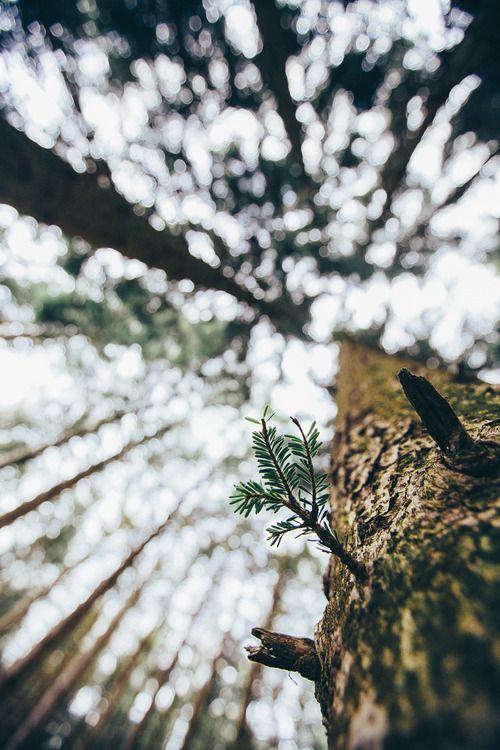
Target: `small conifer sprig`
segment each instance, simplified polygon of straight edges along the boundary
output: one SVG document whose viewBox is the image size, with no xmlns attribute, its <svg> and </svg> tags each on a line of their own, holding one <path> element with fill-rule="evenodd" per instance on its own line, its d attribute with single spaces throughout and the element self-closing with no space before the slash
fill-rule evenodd
<svg viewBox="0 0 500 750">
<path fill-rule="evenodd" d="M 364 578 L 366 574 L 365 565 L 353 558 L 330 525 L 327 503 L 329 495 L 327 474 L 314 474 L 313 460 L 321 446 L 318 428 L 314 422 L 306 433 L 297 419 L 290 418 L 299 431 L 298 435 L 279 435 L 276 427 L 269 424 L 272 416 L 266 406 L 261 420 L 247 419 L 253 423 L 259 425 L 260 429 L 254 431 L 252 437 L 253 448 L 262 481 L 242 482 L 235 486 L 230 502 L 236 512 L 248 517 L 252 512 L 257 514 L 264 510 L 276 513 L 284 508 L 292 513 L 289 517 L 271 525 L 268 529 L 270 544 L 278 546 L 287 533 L 296 532 L 298 536 L 314 533 L 321 549 L 337 556 L 357 578 Z"/>
</svg>

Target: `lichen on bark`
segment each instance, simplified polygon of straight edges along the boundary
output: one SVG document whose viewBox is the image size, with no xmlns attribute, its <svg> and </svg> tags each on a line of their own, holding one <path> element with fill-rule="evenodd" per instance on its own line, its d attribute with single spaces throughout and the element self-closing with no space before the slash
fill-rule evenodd
<svg viewBox="0 0 500 750">
<path fill-rule="evenodd" d="M 500 688 L 500 512 L 498 473 L 476 477 L 451 469 L 405 398 L 395 373 L 402 367 L 426 376 L 449 401 L 473 440 L 500 443 L 499 390 L 485 384 L 456 384 L 444 371 L 427 372 L 422 368 L 348 342 L 343 343 L 336 395 L 339 409 L 332 453 L 332 519 L 340 534 L 348 532 L 351 553 L 369 565 L 370 576 L 362 585 L 332 556 L 327 575 L 328 605 L 315 633 L 315 645 L 321 665 L 321 676 L 315 687 L 327 730 L 329 749 L 384 748 L 492 749 L 500 745 L 500 718 L 497 705 Z"/>
</svg>

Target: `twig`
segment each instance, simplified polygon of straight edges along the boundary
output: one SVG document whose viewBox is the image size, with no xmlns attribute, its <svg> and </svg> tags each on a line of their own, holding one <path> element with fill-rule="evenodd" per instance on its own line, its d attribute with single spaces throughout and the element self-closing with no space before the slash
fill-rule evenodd
<svg viewBox="0 0 500 750">
<path fill-rule="evenodd" d="M 298 419 L 292 417 L 291 420 L 298 428 L 302 437 L 306 453 L 309 470 L 311 481 L 311 489 L 312 493 L 311 498 L 311 522 L 316 523 L 318 512 L 316 483 L 309 443 L 302 427 Z"/>
<path fill-rule="evenodd" d="M 326 527 L 321 525 L 313 515 L 302 506 L 296 499 L 277 458 L 274 453 L 271 443 L 265 419 L 261 419 L 262 433 L 265 443 L 274 466 L 286 491 L 287 497 L 282 500 L 283 504 L 299 517 L 303 522 L 304 528 L 308 528 L 317 535 L 322 545 L 338 557 L 343 564 L 351 571 L 358 581 L 364 581 L 367 577 L 367 569 L 365 564 L 355 559 L 345 548 L 341 543 Z"/>
</svg>

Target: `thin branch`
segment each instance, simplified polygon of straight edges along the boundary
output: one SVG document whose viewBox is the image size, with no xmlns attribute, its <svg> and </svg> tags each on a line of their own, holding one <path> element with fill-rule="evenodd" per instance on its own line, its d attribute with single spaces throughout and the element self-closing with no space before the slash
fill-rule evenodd
<svg viewBox="0 0 500 750">
<path fill-rule="evenodd" d="M 287 498 L 282 499 L 283 504 L 299 517 L 304 523 L 304 527 L 308 528 L 317 535 L 322 545 L 338 557 L 343 564 L 352 572 L 358 581 L 365 580 L 367 576 L 367 568 L 363 563 L 355 559 L 345 548 L 341 543 L 326 527 L 321 525 L 296 499 L 276 456 L 275 455 L 270 442 L 266 423 L 263 418 L 261 421 L 264 440 L 274 466 L 282 482 L 287 494 Z"/>
<path fill-rule="evenodd" d="M 298 419 L 292 417 L 291 421 L 296 425 L 300 432 L 302 437 L 306 453 L 311 483 L 311 504 L 312 508 L 311 515 L 311 519 L 316 523 L 318 513 L 317 496 L 317 491 L 316 482 L 310 449 L 309 443 L 301 425 Z"/>
</svg>

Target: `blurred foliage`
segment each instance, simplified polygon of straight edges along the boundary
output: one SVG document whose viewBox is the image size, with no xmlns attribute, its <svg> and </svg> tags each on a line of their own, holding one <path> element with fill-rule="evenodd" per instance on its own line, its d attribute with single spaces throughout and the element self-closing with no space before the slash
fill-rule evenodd
<svg viewBox="0 0 500 750">
<path fill-rule="evenodd" d="M 487 147 L 493 161 L 498 150 L 500 114 L 499 5 L 492 0 L 444 4 L 439 27 L 411 31 L 412 9 L 397 0 L 384 2 L 270 3 L 260 1 L 242 5 L 254 16 L 261 38 L 253 52 L 242 49 L 228 21 L 233 5 L 209 0 L 82 0 L 78 2 L 20 0 L 2 5 L 9 19 L 1 35 L 5 49 L 16 48 L 36 70 L 48 49 L 56 50 L 58 64 L 79 113 L 82 95 L 91 87 L 105 96 L 144 90 L 154 92 L 140 136 L 125 147 L 121 157 L 152 179 L 155 195 L 180 207 L 184 198 L 197 195 L 210 209 L 211 221 L 190 222 L 178 215 L 173 229 L 212 247 L 224 271 L 268 300 L 286 291 L 293 269 L 307 269 L 293 293 L 298 305 L 316 295 L 314 281 L 341 278 L 353 286 L 368 283 L 378 273 L 393 281 L 405 273 L 425 277 L 435 255 L 445 247 L 470 258 L 477 233 L 470 227 L 437 231 L 433 223 L 478 180 L 493 176 L 494 162 L 484 174 L 480 164 L 463 183 L 455 165 L 470 148 Z M 41 320 L 75 325 L 97 341 L 99 329 L 106 329 L 114 342 L 140 344 L 148 358 L 163 354 L 182 366 L 198 366 L 196 349 L 205 357 L 223 351 L 236 336 L 239 359 L 244 359 L 247 325 L 238 331 L 211 321 L 188 325 L 166 301 L 147 294 L 139 280 L 110 286 L 102 299 L 88 299 L 80 292 L 41 302 L 36 310 Z M 250 156 L 244 139 L 236 137 L 209 152 L 209 173 L 201 176 L 188 131 L 202 130 L 234 108 L 255 113 L 261 128 L 258 152 Z M 434 124 L 441 140 L 442 183 L 438 190 L 412 169 L 412 156 Z M 499 216 L 489 214 L 475 256 L 480 261 L 494 258 Z M 93 80 L 81 65 L 85 54 L 104 55 L 108 65 Z M 272 130 L 273 138 L 290 141 L 286 156 L 269 156 L 263 147 Z M 242 237 L 230 243 L 217 217 L 236 219 Z M 64 263 L 68 272 L 77 277 L 86 258 L 71 253 Z M 93 129 L 81 120 L 80 126 L 94 156 L 100 149 Z M 431 332 L 430 328 L 412 339 L 425 358 Z M 285 73 L 288 58 L 296 67 L 288 70 L 289 81 L 299 80 L 303 93 L 289 93 Z M 269 127 L 267 118 L 277 110 L 284 126 L 283 137 Z M 380 261 L 372 251 L 385 244 L 393 245 L 392 258 Z M 153 197 L 148 200 L 146 215 L 162 214 Z M 114 172 L 93 156 L 101 177 Z M 383 335 L 386 326 L 373 322 L 368 333 Z M 124 326 L 118 322 L 124 305 L 132 313 Z M 301 150 L 317 154 L 301 165 Z M 146 157 L 160 157 L 164 174 Z M 182 329 L 182 354 L 173 328 Z M 153 327 L 148 319 L 153 313 L 158 322 Z M 170 76 L 179 81 L 171 89 Z M 475 341 L 485 337 L 475 331 Z"/>
</svg>

